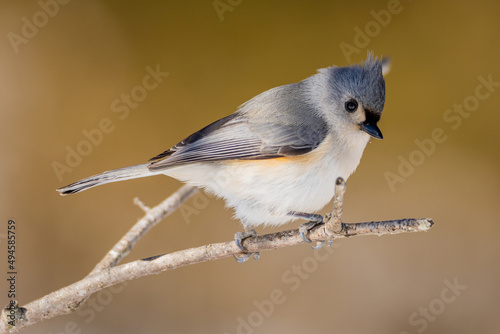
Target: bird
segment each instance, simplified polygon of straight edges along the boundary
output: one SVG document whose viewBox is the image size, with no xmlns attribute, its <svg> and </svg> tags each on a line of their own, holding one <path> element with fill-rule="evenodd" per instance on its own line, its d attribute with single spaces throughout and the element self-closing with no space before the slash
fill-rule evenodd
<svg viewBox="0 0 500 334">
<path fill-rule="evenodd" d="M 320 69 L 313 75 L 301 81 L 272 88 L 243 103 L 235 112 L 212 123 L 193 133 L 167 150 L 153 157 L 146 163 L 108 171 L 78 181 L 56 190 L 62 195 L 74 194 L 102 184 L 162 174 L 201 188 L 225 200 L 227 206 L 234 209 L 235 215 L 242 223 L 244 231 L 235 234 L 236 245 L 245 252 L 242 240 L 256 235 L 254 226 L 280 226 L 296 219 L 305 219 L 321 224 L 322 216 L 314 213 L 320 210 L 333 198 L 336 179 L 341 176 L 345 181 L 357 168 L 365 148 L 371 138 L 382 139 L 382 133 L 378 126 L 385 104 L 385 76 L 390 66 L 389 58 L 377 58 L 369 51 L 367 57 L 362 63 L 343 66 L 332 66 Z M 253 253 L 247 253 L 243 258 L 235 257 L 240 262 L 246 261 Z"/>
</svg>

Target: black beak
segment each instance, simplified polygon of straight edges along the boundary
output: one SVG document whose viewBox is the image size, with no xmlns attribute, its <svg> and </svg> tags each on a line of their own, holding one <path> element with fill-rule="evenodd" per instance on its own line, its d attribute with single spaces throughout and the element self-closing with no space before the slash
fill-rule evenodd
<svg viewBox="0 0 500 334">
<path fill-rule="evenodd" d="M 366 121 L 361 124 L 361 130 L 365 132 L 371 136 L 378 139 L 383 139 L 383 136 L 379 128 L 378 127 L 376 122 L 375 122 Z"/>
</svg>

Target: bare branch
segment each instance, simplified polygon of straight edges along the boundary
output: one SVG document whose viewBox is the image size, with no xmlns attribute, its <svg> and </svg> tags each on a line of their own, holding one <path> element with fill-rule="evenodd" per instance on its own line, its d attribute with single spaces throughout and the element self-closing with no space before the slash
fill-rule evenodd
<svg viewBox="0 0 500 334">
<path fill-rule="evenodd" d="M 197 263 L 216 260 L 231 256 L 244 254 L 233 241 L 212 244 L 157 256 L 117 266 L 116 265 L 131 249 L 142 236 L 161 220 L 177 209 L 181 204 L 196 193 L 197 188 L 186 185 L 153 209 L 146 209 L 146 214 L 113 248 L 99 263 L 89 275 L 75 283 L 51 293 L 22 307 L 16 305 L 10 309 L 5 308 L 0 317 L 0 333 L 9 332 L 13 333 L 43 320 L 74 312 L 92 294 L 110 286 L 126 281 Z M 429 230 L 433 225 L 432 219 L 408 219 L 352 224 L 341 223 L 343 197 L 345 190 L 345 182 L 341 180 L 336 183 L 336 191 L 334 202 L 333 219 L 327 219 L 327 223 L 316 226 L 310 230 L 307 236 L 312 241 L 322 241 L 364 235 L 378 235 L 425 231 Z M 248 252 L 257 252 L 297 245 L 305 242 L 300 235 L 299 228 L 245 239 L 243 243 Z M 9 314 L 14 316 L 15 327 L 10 324 Z"/>
<path fill-rule="evenodd" d="M 198 190 L 197 186 L 185 185 L 161 203 L 152 209 L 147 208 L 142 202 L 136 198 L 133 202 L 142 204 L 140 206 L 147 214 L 137 222 L 121 239 L 105 256 L 94 268 L 89 275 L 93 274 L 97 272 L 114 266 L 129 253 L 138 240 L 160 221 L 168 216 L 173 212 L 188 199 L 194 195 Z"/>
<path fill-rule="evenodd" d="M 233 241 L 228 241 L 185 250 L 133 262 L 103 270 L 88 276 L 80 281 L 54 292 L 24 306 L 27 310 L 25 319 L 19 321 L 11 332 L 15 332 L 25 327 L 45 319 L 75 311 L 84 299 L 98 291 L 121 282 L 159 273 L 188 265 L 225 258 L 230 256 L 243 254 Z M 327 234 L 323 225 L 313 228 L 307 236 L 313 241 L 319 241 L 332 238 L 336 239 L 364 235 L 379 235 L 409 232 L 427 231 L 432 227 L 433 223 L 431 219 L 405 219 L 389 221 L 354 224 L 343 224 L 342 233 L 331 236 Z M 244 239 L 244 246 L 251 252 L 275 249 L 304 243 L 297 228 L 296 229 Z M 0 326 L 5 326 L 4 322 Z"/>
</svg>

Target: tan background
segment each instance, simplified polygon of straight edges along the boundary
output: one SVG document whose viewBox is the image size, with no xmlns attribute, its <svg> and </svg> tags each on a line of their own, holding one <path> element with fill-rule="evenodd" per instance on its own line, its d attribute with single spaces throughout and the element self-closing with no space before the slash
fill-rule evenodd
<svg viewBox="0 0 500 334">
<path fill-rule="evenodd" d="M 233 112 L 238 105 L 265 90 L 311 76 L 318 68 L 361 61 L 369 48 L 377 55 L 391 55 L 394 64 L 387 80 L 387 103 L 380 125 L 386 139 L 370 143 L 356 173 L 349 179 L 344 220 L 354 222 L 409 217 L 433 217 L 437 225 L 429 232 L 377 238 L 367 237 L 341 241 L 327 260 L 318 263 L 308 245 L 263 253 L 261 259 L 241 265 L 230 259 L 192 266 L 134 281 L 118 292 L 103 292 L 78 314 L 52 319 L 28 329 L 26 333 L 80 332 L 85 333 L 237 333 L 240 319 L 251 319 L 258 327 L 239 332 L 278 333 L 498 333 L 500 329 L 499 155 L 500 93 L 499 87 L 455 130 L 443 118 L 446 110 L 474 95 L 479 76 L 500 81 L 499 4 L 492 1 L 401 1 L 401 10 L 364 45 L 347 59 L 340 49 L 341 42 L 355 46 L 355 27 L 375 26 L 371 11 L 387 10 L 388 2 L 310 1 L 232 1 L 233 5 L 220 19 L 211 1 L 144 2 L 87 0 L 69 2 L 15 52 L 7 34 L 21 34 L 23 16 L 31 19 L 41 8 L 37 1 L 3 2 L 0 6 L 0 55 L 1 231 L 5 234 L 7 218 L 16 219 L 18 230 L 19 301 L 23 304 L 82 278 L 143 213 L 131 201 L 136 196 L 152 207 L 181 186 L 175 179 L 157 177 L 104 186 L 66 199 L 57 195 L 54 189 L 97 172 L 143 162 L 210 122 Z M 241 228 L 221 201 L 211 197 L 205 207 L 187 221 L 179 211 L 158 226 L 138 244 L 126 261 L 229 239 Z M 60 182 L 52 167 L 53 161 L 64 163 L 67 145 L 73 148 L 85 138 L 81 131 L 96 129 L 103 118 L 111 119 L 115 128 Z M 392 192 L 383 174 L 397 171 L 400 156 L 407 158 L 418 148 L 414 141 L 428 139 L 435 128 L 442 128 L 447 139 Z M 157 66 L 170 75 L 121 121 L 111 109 L 112 102 L 142 82 L 147 66 Z M 255 303 L 269 298 L 274 289 L 282 291 L 285 300 L 260 321 Z M 282 275 L 290 278 L 292 266 L 311 265 L 309 275 L 294 292 Z M 466 288 L 457 297 L 445 287 L 455 281 Z M 1 271 L 6 272 L 6 243 L 1 239 Z M 7 286 L 0 284 L 0 305 L 7 304 Z M 417 313 L 429 312 L 428 320 Z M 408 320 L 417 311 L 414 324 Z M 201 202 L 186 203 L 193 208 Z M 259 228 L 260 234 L 272 230 Z"/>
</svg>

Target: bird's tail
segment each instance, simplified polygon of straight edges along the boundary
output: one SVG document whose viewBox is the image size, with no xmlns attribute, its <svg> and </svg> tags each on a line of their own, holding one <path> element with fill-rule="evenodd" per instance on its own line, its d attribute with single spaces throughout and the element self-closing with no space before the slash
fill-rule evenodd
<svg viewBox="0 0 500 334">
<path fill-rule="evenodd" d="M 149 163 L 133 166 L 107 171 L 103 173 L 86 178 L 56 190 L 61 194 L 59 195 L 67 195 L 79 192 L 100 185 L 108 183 L 131 179 L 144 177 L 154 175 L 159 173 L 152 172 L 147 168 Z"/>
</svg>

